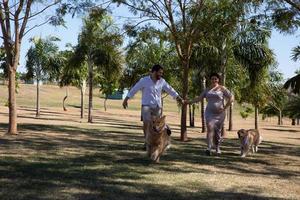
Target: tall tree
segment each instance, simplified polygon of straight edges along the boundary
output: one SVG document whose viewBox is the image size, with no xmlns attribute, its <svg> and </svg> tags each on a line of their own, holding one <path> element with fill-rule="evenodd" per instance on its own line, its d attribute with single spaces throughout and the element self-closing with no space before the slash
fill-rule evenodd
<svg viewBox="0 0 300 200">
<path fill-rule="evenodd" d="M 74 0 L 53 0 L 49 1 L 43 0 L 36 1 L 32 0 L 23 0 L 17 1 L 3 0 L 0 4 L 0 15 L 1 37 L 3 41 L 6 55 L 6 59 L 9 81 L 8 85 L 9 107 L 9 119 L 8 134 L 17 134 L 17 111 L 15 89 L 16 86 L 15 81 L 16 73 L 20 57 L 20 51 L 23 39 L 26 34 L 32 30 L 41 26 L 46 23 L 50 23 L 54 25 L 63 25 L 64 23 L 63 16 L 71 11 L 74 14 L 83 10 L 86 8 L 95 5 L 91 1 L 85 0 L 86 1 Z M 33 25 L 27 22 L 43 18 L 41 16 L 51 9 L 55 9 L 55 12 L 49 15 L 44 15 L 45 20 L 40 23 L 32 23 Z"/>
<path fill-rule="evenodd" d="M 283 114 L 283 110 L 287 102 L 288 98 L 287 92 L 284 90 L 283 85 L 283 75 L 279 72 L 277 71 L 277 67 L 275 64 L 270 70 L 269 75 L 269 79 L 267 84 L 269 88 L 270 94 L 269 99 L 266 105 L 262 108 L 261 113 L 262 113 L 267 116 L 277 116 L 278 118 L 278 125 L 282 125 L 283 121 L 282 120 Z"/>
<path fill-rule="evenodd" d="M 249 79 L 249 83 L 244 89 L 243 87 L 242 97 L 245 101 L 252 104 L 255 108 L 255 129 L 258 129 L 258 118 L 259 108 L 263 106 L 267 102 L 267 98 L 270 94 L 266 83 L 268 75 L 268 68 L 274 61 L 273 53 L 268 46 L 268 40 L 270 37 L 270 31 L 263 27 L 258 26 L 255 22 L 251 24 L 248 24 L 242 28 L 236 38 L 236 44 L 237 44 L 234 48 L 234 53 L 235 57 L 246 70 L 247 68 Z"/>
<path fill-rule="evenodd" d="M 92 123 L 93 121 L 92 117 L 93 103 L 93 89 L 95 80 L 99 80 L 99 76 L 105 77 L 107 81 L 109 77 L 105 75 L 106 70 L 112 70 L 111 66 L 119 67 L 119 63 L 121 60 L 117 61 L 115 56 L 119 55 L 117 52 L 118 47 L 122 44 L 122 38 L 120 34 L 118 29 L 114 23 L 111 17 L 107 15 L 106 11 L 100 8 L 96 8 L 91 10 L 87 18 L 84 19 L 84 25 L 81 32 L 79 36 L 79 40 L 78 45 L 75 50 L 75 54 L 78 55 L 76 59 L 78 64 L 73 67 L 80 67 L 83 62 L 86 62 L 88 67 L 88 75 L 89 95 L 88 118 L 88 122 Z M 98 72 L 103 74 L 95 76 L 94 72 Z"/>
<path fill-rule="evenodd" d="M 284 111 L 290 118 L 295 119 L 299 119 L 300 117 L 300 98 L 297 94 L 297 96 L 291 96 L 289 100 L 284 109 Z M 294 121 L 296 120 L 294 120 L 293 123 L 295 123 Z M 294 125 L 296 124 L 292 124 Z"/>
<path fill-rule="evenodd" d="M 159 23 L 165 27 L 170 33 L 170 38 L 174 43 L 178 57 L 179 57 L 182 73 L 182 97 L 187 100 L 188 88 L 188 81 L 190 62 L 191 57 L 193 48 L 192 48 L 199 34 L 196 24 L 197 17 L 201 12 L 203 8 L 204 4 L 204 0 L 200 0 L 194 1 L 190 0 L 166 1 L 158 1 L 136 0 L 114 0 L 114 1 L 125 5 L 129 7 L 133 14 L 143 16 L 142 20 L 134 25 L 136 26 L 144 22 L 155 21 Z M 183 105 L 181 111 L 181 140 L 186 142 L 187 138 L 186 120 L 187 114 L 187 105 Z"/>
<path fill-rule="evenodd" d="M 96 81 L 99 85 L 101 93 L 105 95 L 104 106 L 106 112 L 107 108 L 106 104 L 108 96 L 112 94 L 117 90 L 120 88 L 119 81 L 120 80 L 123 68 L 122 69 L 123 59 L 124 61 L 123 56 L 120 51 L 119 46 L 115 45 L 106 44 L 106 56 L 107 60 L 103 62 L 103 56 L 101 55 L 97 56 L 97 53 L 95 56 L 95 63 L 98 67 L 97 68 L 97 75 L 99 75 L 95 77 Z M 119 44 L 120 46 L 121 42 L 121 40 Z"/>
<path fill-rule="evenodd" d="M 40 117 L 40 87 L 41 81 L 50 80 L 55 78 L 59 72 L 61 63 L 62 63 L 63 59 L 60 55 L 58 50 L 58 46 L 53 42 L 59 41 L 59 39 L 55 37 L 49 37 L 45 39 L 39 37 L 35 37 L 30 40 L 33 44 L 28 51 L 26 56 L 27 56 L 26 66 L 27 72 L 27 78 L 35 79 L 37 87 L 36 106 L 36 117 Z"/>
<path fill-rule="evenodd" d="M 282 33 L 287 34 L 295 34 L 298 29 L 299 31 L 300 23 L 300 4 L 299 0 L 265 0 L 265 9 L 263 15 L 265 17 L 267 17 L 267 22 L 271 22 L 274 27 L 279 31 Z M 295 91 L 293 92 L 299 93 L 300 83 L 300 75 L 296 75 L 286 82 L 285 87 L 292 87 L 291 89 Z M 292 51 L 292 58 L 295 62 L 299 59 L 300 55 L 300 47 L 298 44 Z"/>
<path fill-rule="evenodd" d="M 77 48 L 73 46 L 71 50 L 64 50 L 63 54 L 67 59 L 63 66 L 60 79 L 60 87 L 72 85 L 75 86 L 80 89 L 81 96 L 80 105 L 80 116 L 82 120 L 84 117 L 84 99 L 88 74 L 88 69 L 86 61 L 80 62 L 81 61 L 77 59 L 81 57 L 82 56 L 80 56 L 82 52 L 80 52 L 80 49 L 75 49 Z"/>
<path fill-rule="evenodd" d="M 298 94 L 300 93 L 300 71 L 296 71 L 296 75 L 285 82 L 287 83 L 284 84 L 284 88 L 289 89 L 293 92 L 293 93 Z M 292 58 L 295 62 L 300 60 L 300 46 L 298 46 L 294 48 L 292 54 Z"/>
</svg>

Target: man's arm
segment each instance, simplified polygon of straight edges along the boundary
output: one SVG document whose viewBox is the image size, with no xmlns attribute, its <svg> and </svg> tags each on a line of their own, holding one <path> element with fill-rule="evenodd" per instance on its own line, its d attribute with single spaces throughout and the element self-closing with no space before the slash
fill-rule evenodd
<svg viewBox="0 0 300 200">
<path fill-rule="evenodd" d="M 162 89 L 170 95 L 175 99 L 178 101 L 180 101 L 182 104 L 182 99 L 176 91 L 165 81 L 164 82 Z"/>
<path fill-rule="evenodd" d="M 143 87 L 143 78 L 139 80 L 130 90 L 124 100 L 122 104 L 124 109 L 126 109 L 128 106 L 128 100 L 134 96 L 137 92 L 138 91 Z"/>
</svg>

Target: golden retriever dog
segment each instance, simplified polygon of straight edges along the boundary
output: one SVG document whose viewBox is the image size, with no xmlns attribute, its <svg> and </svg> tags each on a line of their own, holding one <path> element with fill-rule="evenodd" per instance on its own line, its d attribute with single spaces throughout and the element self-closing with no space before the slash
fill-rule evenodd
<svg viewBox="0 0 300 200">
<path fill-rule="evenodd" d="M 258 130 L 254 129 L 244 130 L 246 129 L 241 129 L 237 132 L 241 145 L 241 157 L 246 157 L 246 156 L 249 152 L 251 148 L 252 152 L 252 153 L 256 153 L 258 150 L 258 145 L 261 143 L 262 139 L 262 138 Z"/>
<path fill-rule="evenodd" d="M 171 143 L 170 140 L 170 131 L 168 127 L 165 122 L 166 116 L 161 116 L 163 117 L 152 117 L 152 119 L 148 124 L 146 130 L 146 134 L 147 154 L 150 159 L 155 162 L 158 163 L 162 154 L 166 151 L 165 150 L 169 148 Z"/>
</svg>

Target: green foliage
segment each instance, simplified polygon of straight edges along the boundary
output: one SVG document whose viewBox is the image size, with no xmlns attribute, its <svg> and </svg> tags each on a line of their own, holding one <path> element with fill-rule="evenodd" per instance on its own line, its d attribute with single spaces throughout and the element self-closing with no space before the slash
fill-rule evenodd
<svg viewBox="0 0 300 200">
<path fill-rule="evenodd" d="M 244 67 L 248 70 L 250 80 L 252 85 L 254 84 L 258 84 L 259 80 L 263 77 L 260 76 L 264 74 L 261 72 L 274 62 L 274 57 L 273 52 L 269 48 L 267 42 L 270 37 L 270 30 L 266 29 L 267 28 L 260 27 L 256 24 L 251 24 L 243 27 L 237 35 L 236 40 L 236 45 L 234 49 L 234 53 L 235 57 L 240 63 Z"/>
<path fill-rule="evenodd" d="M 298 46 L 293 48 L 292 51 L 292 58 L 295 62 L 299 60 L 300 58 L 300 47 L 298 44 Z"/>
<path fill-rule="evenodd" d="M 55 9 L 55 15 L 50 16 L 49 21 L 49 23 L 55 26 L 65 26 L 65 21 L 64 19 L 65 15 L 69 14 L 73 17 L 76 15 L 80 15 L 85 13 L 89 11 L 91 8 L 95 8 L 100 0 L 60 0 L 62 1 L 57 1 Z M 41 1 L 41 3 L 44 3 L 44 1 Z"/>
<path fill-rule="evenodd" d="M 288 89 L 292 92 L 296 94 L 299 94 L 300 92 L 300 74 L 299 74 L 295 76 L 286 81 L 285 85 L 284 83 L 284 88 Z"/>
<path fill-rule="evenodd" d="M 6 62 L 6 56 L 5 52 L 4 47 L 0 47 L 0 70 L 2 71 L 1 78 L 6 79 L 8 78 L 8 72 Z"/>
<path fill-rule="evenodd" d="M 125 88 L 125 87 L 129 88 L 143 76 L 148 75 L 152 66 L 155 64 L 161 64 L 164 68 L 164 78 L 177 90 L 181 89 L 181 85 L 179 80 L 181 75 L 179 67 L 179 63 L 174 46 L 167 40 L 168 36 L 168 32 L 164 33 L 157 30 L 152 27 L 143 27 L 143 28 L 136 30 L 136 36 L 132 38 L 128 45 L 126 49 L 126 65 L 121 82 L 121 87 Z"/>
<path fill-rule="evenodd" d="M 279 116 L 282 112 L 284 108 L 288 101 L 288 96 L 287 92 L 283 87 L 282 81 L 283 79 L 282 75 L 278 71 L 277 73 L 273 71 L 273 72 L 270 73 L 270 80 L 268 84 L 270 97 L 269 95 L 269 97 L 267 103 L 259 112 L 263 114 L 263 118 L 271 116 Z"/>
<path fill-rule="evenodd" d="M 59 40 L 59 39 L 55 37 L 48 37 L 44 39 L 37 37 L 35 37 L 30 40 L 33 44 L 28 51 L 26 56 L 27 56 L 26 64 L 27 74 L 27 79 L 35 79 L 39 81 L 42 80 L 56 80 L 59 74 L 61 64 L 63 61 L 63 57 L 59 54 L 58 50 L 58 46 L 54 43 Z"/>
<path fill-rule="evenodd" d="M 243 106 L 241 111 L 240 112 L 241 117 L 244 119 L 247 119 L 245 118 L 250 117 L 248 116 L 254 112 L 254 109 L 252 107 L 248 106 Z"/>
<path fill-rule="evenodd" d="M 300 97 L 298 96 L 292 96 L 286 105 L 284 109 L 284 111 L 290 118 L 294 118 L 295 119 L 300 118 Z"/>
<path fill-rule="evenodd" d="M 66 61 L 63 66 L 62 73 L 61 71 L 60 83 L 59 83 L 61 87 L 71 85 L 75 86 L 79 88 L 83 86 L 82 85 L 87 79 L 87 65 L 86 61 L 78 62 L 78 60 L 81 60 L 80 55 L 80 51 L 77 46 L 72 49 L 61 52 L 61 54 L 65 57 Z"/>
<path fill-rule="evenodd" d="M 272 96 L 267 83 L 269 75 L 268 69 L 274 62 L 274 56 L 272 52 L 269 48 L 267 43 L 270 36 L 270 30 L 266 29 L 266 27 L 261 27 L 257 24 L 250 23 L 242 27 L 238 33 L 236 37 L 236 45 L 234 48 L 234 56 L 241 66 L 245 68 L 247 72 L 249 82 L 241 89 L 241 101 L 250 103 L 257 107 L 261 107 L 265 105 L 268 101 L 268 97 Z"/>
<path fill-rule="evenodd" d="M 299 19 L 300 15 L 300 10 L 299 1 L 295 0 L 288 0 L 290 1 L 284 0 L 280 1 L 276 0 L 267 0 L 266 3 L 265 10 L 264 14 L 267 14 L 268 20 L 272 22 L 272 24 L 275 28 L 281 32 L 286 33 L 295 33 L 298 28 L 300 27 L 300 23 Z"/>
<path fill-rule="evenodd" d="M 80 88 L 87 78 L 88 74 L 88 63 L 92 64 L 94 76 L 93 82 L 100 87 L 100 91 L 106 95 L 110 94 L 119 87 L 118 83 L 122 70 L 123 57 L 120 50 L 123 41 L 118 29 L 109 15 L 102 9 L 93 9 L 84 20 L 84 25 L 78 39 L 79 41 L 78 45 L 74 47 L 71 51 L 66 51 L 65 53 L 68 58 L 68 61 L 64 69 L 60 85 L 67 85 L 72 84 Z"/>
</svg>

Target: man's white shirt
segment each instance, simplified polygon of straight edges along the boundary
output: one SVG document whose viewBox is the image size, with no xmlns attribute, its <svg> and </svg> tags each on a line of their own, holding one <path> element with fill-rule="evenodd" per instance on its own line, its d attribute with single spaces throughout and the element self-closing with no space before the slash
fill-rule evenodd
<svg viewBox="0 0 300 200">
<path fill-rule="evenodd" d="M 128 98 L 132 98 L 140 89 L 142 92 L 142 105 L 153 107 L 162 107 L 161 102 L 161 96 L 162 90 L 166 92 L 174 98 L 178 97 L 178 93 L 162 78 L 154 82 L 149 75 L 145 77 L 141 78 L 131 89 L 127 95 Z"/>
</svg>

